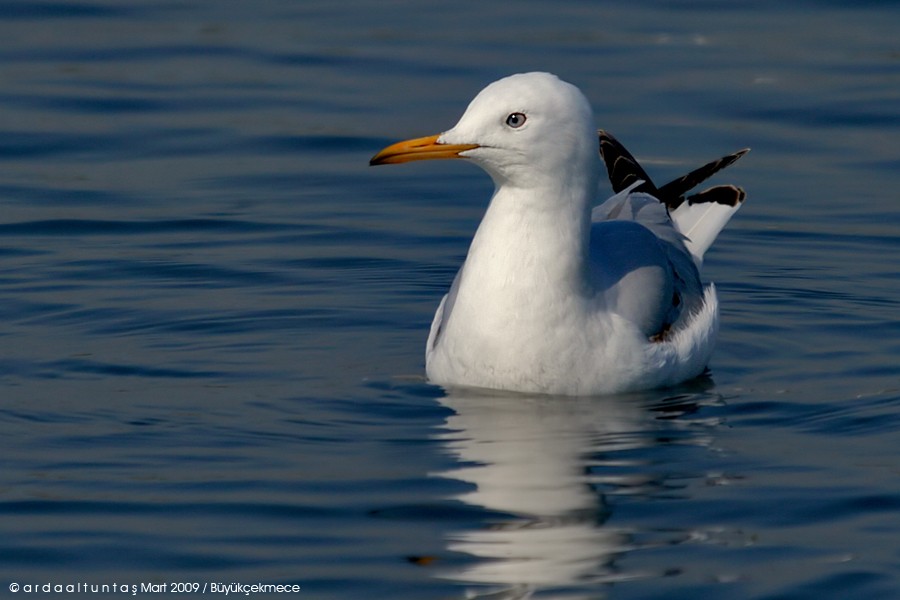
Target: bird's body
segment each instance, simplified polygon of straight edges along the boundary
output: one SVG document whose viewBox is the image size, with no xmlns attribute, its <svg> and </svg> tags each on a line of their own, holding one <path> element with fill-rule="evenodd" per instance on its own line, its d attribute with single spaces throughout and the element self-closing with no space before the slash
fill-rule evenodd
<svg viewBox="0 0 900 600">
<path fill-rule="evenodd" d="M 577 88 L 543 72 L 508 77 L 488 86 L 474 99 L 457 125 L 443 134 L 393 145 L 374 157 L 372 164 L 432 158 L 470 158 L 493 177 L 496 189 L 462 267 L 436 312 L 426 346 L 426 372 L 434 384 L 571 395 L 588 395 L 645 389 L 676 384 L 701 374 L 710 358 L 718 325 L 718 306 L 714 286 L 702 287 L 698 270 L 705 250 L 743 198 L 724 193 L 684 200 L 683 194 L 700 180 L 724 166 L 713 163 L 658 190 L 625 149 L 606 133 L 597 136 L 589 103 Z M 601 164 L 599 151 L 601 144 L 616 195 L 594 209 Z M 693 229 L 699 244 L 685 237 Z"/>
</svg>

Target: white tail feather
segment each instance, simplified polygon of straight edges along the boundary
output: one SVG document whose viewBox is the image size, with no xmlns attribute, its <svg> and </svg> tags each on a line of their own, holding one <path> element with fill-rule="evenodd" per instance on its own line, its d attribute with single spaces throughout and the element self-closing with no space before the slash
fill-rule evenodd
<svg viewBox="0 0 900 600">
<path fill-rule="evenodd" d="M 702 265 L 704 254 L 715 240 L 721 231 L 741 205 L 737 204 L 733 206 L 725 205 L 712 202 L 692 204 L 685 202 L 669 214 L 679 232 L 686 237 L 685 244 L 698 268 Z"/>
</svg>

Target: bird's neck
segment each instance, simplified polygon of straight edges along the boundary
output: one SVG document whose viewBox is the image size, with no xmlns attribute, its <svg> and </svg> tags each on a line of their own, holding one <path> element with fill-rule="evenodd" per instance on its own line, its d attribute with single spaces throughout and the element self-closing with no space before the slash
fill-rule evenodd
<svg viewBox="0 0 900 600">
<path fill-rule="evenodd" d="M 512 372 L 542 368 L 548 357 L 534 350 L 545 347 L 549 333 L 571 331 L 572 319 L 583 313 L 590 294 L 588 287 L 590 211 L 595 183 L 579 186 L 513 188 L 505 185 L 499 186 L 473 239 L 465 263 L 454 283 L 439 334 L 461 369 L 496 369 Z"/>
<path fill-rule="evenodd" d="M 502 310 L 508 309 L 507 303 L 525 310 L 530 302 L 539 311 L 541 301 L 554 302 L 554 295 L 584 295 L 587 270 L 591 206 L 596 183 L 592 181 L 569 181 L 525 189 L 500 184 L 474 237 L 467 257 L 461 284 L 471 293 Z"/>
</svg>

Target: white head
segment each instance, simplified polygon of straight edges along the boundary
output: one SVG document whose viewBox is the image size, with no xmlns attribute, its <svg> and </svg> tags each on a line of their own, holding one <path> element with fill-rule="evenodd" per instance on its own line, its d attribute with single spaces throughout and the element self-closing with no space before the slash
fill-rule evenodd
<svg viewBox="0 0 900 600">
<path fill-rule="evenodd" d="M 372 159 L 371 164 L 384 164 L 436 158 L 463 158 L 471 160 L 487 171 L 498 186 L 543 187 L 587 177 L 580 185 L 594 185 L 599 168 L 599 143 L 590 104 L 578 88 L 548 73 L 536 72 L 509 76 L 488 85 L 473 99 L 457 124 L 443 134 L 398 143 L 384 149 Z"/>
</svg>

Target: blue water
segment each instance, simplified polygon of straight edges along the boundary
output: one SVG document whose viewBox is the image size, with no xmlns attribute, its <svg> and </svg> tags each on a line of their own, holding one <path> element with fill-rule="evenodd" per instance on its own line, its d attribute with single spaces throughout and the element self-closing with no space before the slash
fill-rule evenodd
<svg viewBox="0 0 900 600">
<path fill-rule="evenodd" d="M 343 2 L 20 2 L 0 5 L 0 311 L 0 457 L 0 595 L 13 584 L 298 583 L 303 598 L 433 598 L 786 599 L 896 598 L 900 582 L 900 287 L 896 260 L 900 252 L 900 4 L 887 2 L 631 2 L 619 6 L 575 1 L 502 3 Z M 447 394 L 424 380 L 423 347 L 432 313 L 458 267 L 491 191 L 490 179 L 469 164 L 420 164 L 370 169 L 367 159 L 388 142 L 449 129 L 477 90 L 502 75 L 536 69 L 553 71 L 582 88 L 594 104 L 598 123 L 623 141 L 661 182 L 742 146 L 754 150 L 720 178 L 746 187 L 750 198 L 707 256 L 705 277 L 718 283 L 723 325 L 709 378 L 672 390 L 594 399 Z"/>
</svg>

